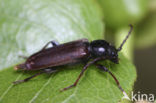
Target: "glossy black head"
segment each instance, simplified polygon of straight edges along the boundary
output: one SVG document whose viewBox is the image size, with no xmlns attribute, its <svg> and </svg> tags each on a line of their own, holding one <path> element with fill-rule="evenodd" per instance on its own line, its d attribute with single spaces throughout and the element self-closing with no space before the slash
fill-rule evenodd
<svg viewBox="0 0 156 103">
<path fill-rule="evenodd" d="M 114 46 L 113 46 L 108 43 L 107 41 L 103 40 L 96 40 L 91 42 L 89 47 L 90 53 L 91 51 L 91 56 L 96 58 L 97 57 L 105 57 L 105 58 L 110 60 L 115 63 L 118 63 L 118 59 L 119 61 L 118 56 L 118 52 L 121 51 L 123 46 L 127 40 L 131 33 L 133 29 L 133 27 L 130 23 L 129 27 L 130 25 L 130 29 L 127 36 L 125 38 L 117 50 Z"/>
<path fill-rule="evenodd" d="M 118 52 L 116 48 L 108 43 L 107 41 L 103 40 L 94 40 L 96 41 L 92 41 L 90 44 L 90 51 L 92 56 L 96 58 L 97 57 L 105 57 L 115 63 L 118 63 Z"/>
</svg>

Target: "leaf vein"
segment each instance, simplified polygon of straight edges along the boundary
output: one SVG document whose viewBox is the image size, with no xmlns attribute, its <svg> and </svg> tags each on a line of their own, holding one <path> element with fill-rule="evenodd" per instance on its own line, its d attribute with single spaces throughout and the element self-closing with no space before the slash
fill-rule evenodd
<svg viewBox="0 0 156 103">
<path fill-rule="evenodd" d="M 35 100 L 43 90 L 50 82 L 50 81 L 52 77 L 51 76 L 48 80 L 41 88 L 35 95 L 29 102 L 30 103 L 32 103 L 34 100 L 35 102 Z"/>
<path fill-rule="evenodd" d="M 9 91 L 13 86 L 13 84 L 11 84 L 4 92 L 1 96 L 0 99 L 1 102 L 2 98 L 4 98 L 4 97 Z M 21 73 L 16 79 L 15 81 L 17 81 L 22 75 Z"/>
</svg>

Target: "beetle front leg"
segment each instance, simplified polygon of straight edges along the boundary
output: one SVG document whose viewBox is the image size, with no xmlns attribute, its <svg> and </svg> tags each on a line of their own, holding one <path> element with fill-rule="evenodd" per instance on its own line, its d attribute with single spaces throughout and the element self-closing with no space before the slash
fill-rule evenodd
<svg viewBox="0 0 156 103">
<path fill-rule="evenodd" d="M 57 46 L 58 44 L 59 46 L 59 43 L 55 41 L 49 41 L 41 50 L 41 51 L 45 49 L 49 44 L 52 44 L 53 47 Z"/>
<path fill-rule="evenodd" d="M 124 92 L 124 91 L 121 86 L 118 80 L 112 72 L 110 71 L 104 66 L 100 64 L 96 64 L 98 63 L 94 64 L 100 69 L 106 72 L 107 72 L 112 76 L 120 90 L 123 92 Z"/>
<path fill-rule="evenodd" d="M 121 86 L 118 80 L 112 72 L 110 71 L 104 66 L 100 64 L 95 63 L 96 66 L 100 69 L 104 71 L 109 73 L 113 78 L 115 81 L 118 87 L 122 92 L 124 95 L 123 99 L 124 98 L 130 99 L 129 98 L 128 96 L 122 87 Z"/>
</svg>

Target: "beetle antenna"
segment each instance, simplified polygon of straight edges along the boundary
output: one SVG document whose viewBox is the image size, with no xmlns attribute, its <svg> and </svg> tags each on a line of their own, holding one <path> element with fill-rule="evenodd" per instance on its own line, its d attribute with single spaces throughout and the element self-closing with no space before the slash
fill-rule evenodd
<svg viewBox="0 0 156 103">
<path fill-rule="evenodd" d="M 130 29 L 127 36 L 125 38 L 118 49 L 117 50 L 118 52 L 121 51 L 122 48 L 125 43 L 129 37 L 133 29 L 133 25 L 131 24 L 129 24 L 130 28 Z"/>
</svg>

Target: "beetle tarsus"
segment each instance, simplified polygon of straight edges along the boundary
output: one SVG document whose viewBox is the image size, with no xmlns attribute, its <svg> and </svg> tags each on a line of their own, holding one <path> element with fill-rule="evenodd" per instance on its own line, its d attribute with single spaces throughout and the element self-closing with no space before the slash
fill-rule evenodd
<svg viewBox="0 0 156 103">
<path fill-rule="evenodd" d="M 69 89 L 70 88 L 74 87 L 75 86 L 77 85 L 71 85 L 67 87 L 60 90 L 60 92 L 62 92 Z"/>
</svg>

